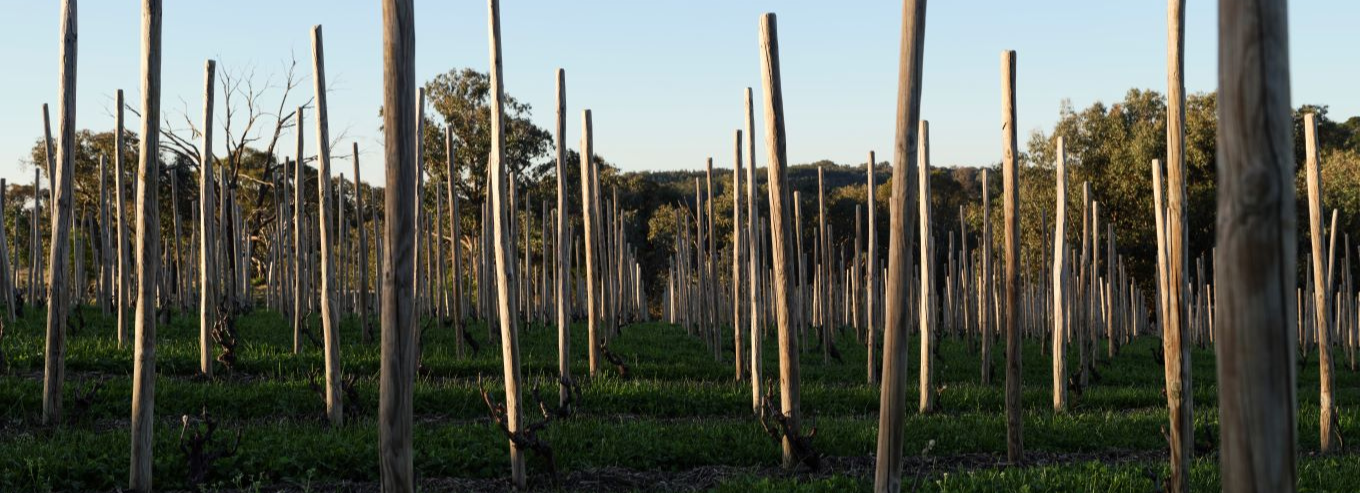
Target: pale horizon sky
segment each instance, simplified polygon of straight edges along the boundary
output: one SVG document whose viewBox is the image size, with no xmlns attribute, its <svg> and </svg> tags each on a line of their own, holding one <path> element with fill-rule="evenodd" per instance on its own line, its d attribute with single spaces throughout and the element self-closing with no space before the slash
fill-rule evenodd
<svg viewBox="0 0 1360 493">
<path fill-rule="evenodd" d="M 697 169 L 712 155 L 716 166 L 731 167 L 732 131 L 742 126 L 742 93 L 749 85 L 761 97 L 757 36 L 760 13 L 777 13 L 789 157 L 793 164 L 829 159 L 842 164 L 863 163 L 872 149 L 880 161 L 891 159 L 901 17 L 900 1 L 726 0 L 506 0 L 501 3 L 505 91 L 532 106 L 534 122 L 547 129 L 553 128 L 554 70 L 566 69 L 569 146 L 578 147 L 581 109 L 593 109 L 597 153 L 627 171 Z M 1017 108 L 1022 144 L 1031 131 L 1051 128 L 1065 98 L 1076 107 L 1120 100 L 1131 87 L 1165 91 L 1166 3 L 1161 1 L 1005 0 L 933 1 L 928 6 L 922 117 L 930 121 L 933 165 L 989 165 L 1000 158 L 1000 52 L 1017 49 Z M 291 55 L 299 59 L 299 74 L 308 78 L 290 106 L 311 97 L 310 28 L 324 25 L 331 136 L 349 135 L 336 149 L 359 143 L 365 178 L 381 177 L 381 12 L 376 0 L 238 0 L 230 2 L 165 2 L 163 24 L 162 111 L 173 120 L 200 119 L 204 60 L 217 59 L 220 72 L 254 67 L 259 74 L 281 76 Z M 9 0 L 0 23 L 0 66 L 14 68 L 0 79 L 0 177 L 27 183 L 33 172 L 23 161 L 42 132 L 41 103 L 49 103 L 56 118 L 60 2 Z M 1360 70 L 1346 47 L 1360 45 L 1360 2 L 1315 0 L 1290 2 L 1291 105 L 1328 104 L 1336 120 L 1360 114 L 1351 87 Z M 122 88 L 129 103 L 139 102 L 140 1 L 85 1 L 78 8 L 77 128 L 111 131 L 114 90 Z M 486 71 L 488 60 L 487 15 L 485 0 L 416 1 L 417 77 L 422 82 L 456 67 Z M 1216 2 L 1193 0 L 1187 6 L 1186 86 L 1189 92 L 1210 92 L 1217 86 Z M 221 146 L 222 96 L 218 90 L 216 139 Z M 281 156 L 292 154 L 292 135 L 284 135 Z M 315 145 L 314 125 L 306 125 L 308 148 Z M 137 119 L 128 113 L 128 128 L 138 129 Z M 758 139 L 764 125 L 757 110 Z M 766 164 L 762 146 L 757 163 Z"/>
</svg>

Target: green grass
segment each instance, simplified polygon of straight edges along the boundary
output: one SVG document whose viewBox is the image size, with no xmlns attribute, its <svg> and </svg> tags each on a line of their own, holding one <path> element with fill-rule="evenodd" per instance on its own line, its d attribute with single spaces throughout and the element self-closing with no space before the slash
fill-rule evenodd
<svg viewBox="0 0 1360 493">
<path fill-rule="evenodd" d="M 817 474 L 789 475 L 778 472 L 779 449 L 751 415 L 751 384 L 734 381 L 730 347 L 720 363 L 698 338 L 665 323 L 628 326 L 609 346 L 629 363 L 630 378 L 621 380 L 607 364 L 599 377 L 587 380 L 585 327 L 573 326 L 572 369 L 583 389 L 577 416 L 551 424 L 542 435 L 552 445 L 560 471 L 566 475 L 613 467 L 673 475 L 704 468 L 746 468 L 713 482 L 712 491 L 869 491 L 872 468 L 837 468 L 846 461 L 872 464 L 877 432 L 878 388 L 865 384 L 865 350 L 848 330 L 837 335 L 843 362 L 823 363 L 819 350 L 802 354 L 804 425 L 817 428 L 815 447 L 832 465 Z M 1163 370 L 1151 358 L 1157 339 L 1139 338 L 1110 360 L 1100 349 L 1099 382 L 1074 399 L 1069 413 L 1051 412 L 1050 361 L 1035 340 L 1023 345 L 1025 445 L 1033 453 L 1068 459 L 1025 467 L 955 466 L 950 457 L 1005 457 L 1005 436 L 1000 368 L 993 386 L 980 385 L 979 355 L 967 342 L 945 336 L 939 350 L 939 413 L 906 416 L 904 453 L 936 461 L 918 474 L 910 467 L 902 481 L 926 491 L 1147 491 L 1165 474 L 1165 463 L 1150 458 L 1164 450 L 1165 400 L 1160 393 Z M 356 376 L 359 412 L 338 429 L 324 425 L 322 402 L 308 382 L 322 365 L 321 351 L 307 343 L 301 354 L 292 354 L 292 327 L 275 313 L 259 311 L 240 318 L 239 366 L 208 381 L 197 376 L 197 327 L 193 313 L 158 328 L 155 449 L 155 482 L 161 490 L 186 487 L 185 456 L 179 449 L 179 416 L 206 410 L 222 423 L 221 439 L 241 431 L 240 453 L 216 463 L 208 484 L 231 488 L 242 483 L 276 485 L 377 480 L 378 345 L 362 343 L 356 319 L 346 319 L 341 328 L 343 371 Z M 41 426 L 42 313 L 32 311 L 9 326 L 3 346 L 10 363 L 0 381 L 0 491 L 113 490 L 127 480 L 132 348 L 117 346 L 112 319 L 85 308 L 86 325 L 70 335 L 67 356 L 66 408 L 97 379 L 105 383 L 86 410 L 58 427 Z M 429 326 L 422 344 L 422 371 L 415 388 L 415 466 L 421 478 L 502 478 L 508 473 L 506 440 L 488 420 L 477 382 L 483 376 L 489 390 L 500 395 L 501 354 L 480 323 L 471 325 L 482 352 L 459 357 L 451 330 Z M 1316 356 L 1299 371 L 1299 481 L 1304 491 L 1354 491 L 1360 488 L 1360 458 L 1347 454 L 1313 458 L 1317 442 Z M 550 400 L 556 395 L 556 341 L 554 329 L 533 326 L 520 333 L 526 389 L 541 387 Z M 1199 348 L 1192 354 L 1197 441 L 1212 449 L 1217 428 L 1213 353 Z M 1343 437 L 1360 436 L 1360 375 L 1341 370 L 1336 383 Z M 1196 490 L 1217 488 L 1217 461 L 1212 455 L 1195 460 L 1191 478 Z M 769 336 L 764 349 L 767 382 L 777 380 L 777 348 Z M 546 463 L 534 457 L 529 464 L 536 483 L 546 484 Z M 906 394 L 912 410 L 917 399 L 914 383 Z M 908 380 L 915 381 L 918 361 L 912 360 Z"/>
</svg>

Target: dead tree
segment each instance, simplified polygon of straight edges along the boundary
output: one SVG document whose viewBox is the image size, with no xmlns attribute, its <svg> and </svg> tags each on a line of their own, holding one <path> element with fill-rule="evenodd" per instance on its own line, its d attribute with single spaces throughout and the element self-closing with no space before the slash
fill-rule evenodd
<svg viewBox="0 0 1360 493">
<path fill-rule="evenodd" d="M 910 248 L 914 234 L 909 222 L 916 212 L 912 195 L 916 170 L 914 158 L 917 151 L 926 7 L 926 0 L 903 0 L 901 43 L 892 183 L 893 193 L 891 201 L 888 269 L 885 278 L 884 356 L 878 430 L 874 488 L 876 493 L 895 493 L 900 490 L 903 455 L 903 421 L 905 409 L 909 348 L 909 311 L 907 305 L 912 255 Z"/>
<path fill-rule="evenodd" d="M 1295 452 L 1297 446 L 1295 340 L 1292 327 L 1296 320 L 1295 288 L 1296 257 L 1294 180 L 1286 0 L 1222 1 L 1219 7 L 1219 41 L 1220 119 L 1218 129 L 1219 186 L 1217 244 L 1220 249 L 1215 262 L 1215 284 L 1219 289 L 1214 315 L 1218 327 L 1228 328 L 1217 335 L 1221 474 L 1224 492 L 1292 492 L 1296 489 Z M 1309 160 L 1314 158 L 1316 149 L 1310 141 Z M 1324 420 L 1323 443 L 1329 440 Z M 1311 117 L 1305 127 L 1312 134 Z"/>
<path fill-rule="evenodd" d="M 156 287 L 160 269 L 158 261 L 160 240 L 158 186 L 159 168 L 161 40 L 162 0 L 142 0 L 142 120 L 135 204 L 137 231 L 136 239 L 137 291 L 135 298 L 135 326 L 133 392 L 131 416 L 131 459 L 129 489 L 141 492 L 151 492 L 152 484 L 156 334 Z"/>
</svg>

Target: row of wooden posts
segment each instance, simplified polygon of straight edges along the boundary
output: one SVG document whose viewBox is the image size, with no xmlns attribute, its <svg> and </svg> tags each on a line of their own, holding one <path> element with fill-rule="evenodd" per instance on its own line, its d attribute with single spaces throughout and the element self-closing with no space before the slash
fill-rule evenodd
<svg viewBox="0 0 1360 493">
<path fill-rule="evenodd" d="M 212 156 L 213 62 L 207 63 L 199 197 L 192 235 L 198 254 L 182 246 L 176 210 L 173 243 L 160 241 L 159 184 L 161 1 L 143 0 L 141 138 L 131 216 L 124 210 L 121 91 L 112 186 L 101 168 L 99 220 L 72 210 L 76 67 L 76 0 L 63 0 L 58 139 L 47 138 L 51 189 L 48 268 L 40 269 L 39 199 L 34 202 L 26 296 L 48 301 L 44 421 L 60 421 L 66 321 L 71 303 L 86 302 L 85 240 L 97 254 L 96 303 L 118 314 L 120 342 L 127 308 L 135 311 L 131 489 L 150 491 L 157 312 L 167 305 L 188 306 L 197 289 L 203 373 L 211 373 L 212 337 L 222 337 L 234 314 L 252 304 L 251 271 L 268 278 L 263 301 L 292 317 L 297 351 L 309 313 L 319 312 L 325 357 L 327 414 L 333 424 L 342 422 L 337 321 L 352 308 L 365 326 L 370 304 L 381 319 L 380 467 L 386 491 L 412 491 L 412 389 L 419 352 L 420 316 L 448 319 L 462 331 L 466 282 L 476 282 L 475 316 L 494 323 L 503 354 L 508 432 L 522 430 L 518 328 L 534 321 L 557 324 L 564 400 L 569 377 L 568 321 L 583 310 L 588 323 L 591 373 L 598 369 L 598 352 L 621 324 L 647 317 L 643 284 L 617 196 L 602 202 L 589 109 L 582 114 L 581 207 L 585 231 L 579 241 L 565 220 L 565 75 L 557 71 L 557 204 L 541 204 L 542 256 L 536 272 L 530 253 L 531 203 L 517 200 L 505 161 L 499 4 L 489 0 L 492 148 L 488 161 L 490 194 L 474 244 L 463 245 L 455 174 L 438 186 L 423 185 L 423 97 L 415 90 L 413 1 L 383 1 L 385 184 L 382 230 L 373 207 L 364 208 L 354 148 L 354 232 L 346 221 L 346 180 L 332 180 L 322 30 L 312 30 L 318 210 L 306 211 L 302 111 L 298 111 L 298 162 L 287 162 L 272 179 L 276 219 L 262 258 L 254 258 L 235 183 L 216 182 Z M 663 301 L 666 319 L 685 325 L 723 358 L 723 326 L 733 330 L 735 376 L 752 381 L 753 407 L 761 409 L 761 343 L 768 327 L 776 329 L 779 353 L 779 400 L 785 465 L 796 465 L 800 446 L 799 345 L 818 337 L 824 361 L 832 357 L 835 326 L 852 326 L 869 351 L 868 380 L 882 376 L 876 491 L 900 489 L 908 339 L 912 326 L 920 330 L 920 412 L 933 410 L 935 339 L 944 332 L 980 339 L 983 382 L 991 381 L 992 337 L 1004 335 L 1007 448 L 1011 461 L 1023 460 L 1019 345 L 1023 337 L 1051 339 L 1054 410 L 1068 406 L 1065 348 L 1077 345 L 1084 385 L 1104 335 L 1109 355 L 1132 336 L 1152 330 L 1143 294 L 1125 273 L 1108 222 L 1102 279 L 1099 206 L 1083 186 L 1081 250 L 1067 244 L 1065 153 L 1059 140 L 1056 212 L 1050 278 L 1022 279 L 1018 252 L 1018 194 L 1014 51 L 1002 53 L 1002 252 L 992 253 L 990 193 L 984 193 L 982 243 L 970 252 L 965 231 L 948 244 L 948 266 L 937 271 L 930 237 L 928 124 L 919 119 L 925 0 L 905 0 L 886 266 L 878 259 L 874 201 L 867 197 L 868 227 L 864 256 L 858 231 L 851 254 L 832 251 L 819 172 L 817 232 L 805 254 L 800 203 L 789 187 L 777 31 L 773 13 L 759 20 L 768 203 L 756 198 L 754 96 L 746 90 L 745 133 L 736 132 L 733 186 L 738 190 L 746 162 L 746 222 L 739 192 L 735 194 L 730 297 L 721 295 L 710 160 L 706 189 L 696 180 L 694 207 L 678 214 L 679 239 Z M 1164 343 L 1173 491 L 1186 491 L 1193 440 L 1189 346 L 1195 342 L 1217 346 L 1224 489 L 1288 491 L 1294 486 L 1294 345 L 1315 346 L 1321 367 L 1321 440 L 1324 453 L 1337 441 L 1331 349 L 1343 337 L 1354 361 L 1357 309 L 1347 268 L 1337 291 L 1335 214 L 1325 256 L 1315 119 L 1306 118 L 1312 281 L 1306 291 L 1295 284 L 1284 0 L 1224 1 L 1220 26 L 1220 201 L 1217 251 L 1206 273 L 1202 258 L 1191 280 L 1186 255 L 1184 153 L 1183 0 L 1168 0 L 1168 156 L 1152 165 L 1158 245 L 1156 315 Z M 19 287 L 17 262 L 3 248 L 1 285 L 9 316 Z M 366 211 L 373 226 L 376 300 L 369 300 Z M 512 478 L 525 485 L 523 450 L 511 439 Z M 914 219 L 919 226 L 921 263 L 913 261 Z M 882 331 L 882 372 L 875 370 L 879 327 Z M 872 194 L 876 169 L 871 153 L 866 179 Z M 477 263 L 463 274 L 464 249 Z M 446 202 L 451 232 L 442 231 Z M 449 163 L 457 148 L 446 138 Z M 512 246 L 522 231 L 524 250 Z"/>
</svg>

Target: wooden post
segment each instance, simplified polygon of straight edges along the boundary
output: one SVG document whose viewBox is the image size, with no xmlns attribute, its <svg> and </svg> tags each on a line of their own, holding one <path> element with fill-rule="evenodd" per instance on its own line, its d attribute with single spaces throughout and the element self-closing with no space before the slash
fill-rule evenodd
<svg viewBox="0 0 1360 493">
<path fill-rule="evenodd" d="M 355 213 L 358 237 L 358 263 L 357 267 L 358 281 L 355 298 L 359 328 L 363 342 L 367 343 L 371 341 L 371 328 L 367 317 L 368 293 L 368 267 L 369 261 L 366 229 L 364 225 L 362 184 L 360 172 L 360 158 L 357 143 L 353 143 L 352 147 L 354 179 Z M 455 270 L 457 265 L 455 260 Z"/>
<path fill-rule="evenodd" d="M 116 246 L 117 260 L 116 314 L 117 318 L 116 325 L 118 348 L 122 348 L 126 339 L 126 309 L 130 295 L 130 281 L 127 225 L 129 217 L 124 209 L 124 184 L 123 180 L 124 170 L 124 106 L 123 91 L 118 89 L 115 98 L 115 144 L 113 189 L 114 187 L 115 212 L 118 218 Z M 37 197 L 37 187 L 34 186 L 35 204 Z M 29 302 L 34 301 L 30 295 Z"/>
<path fill-rule="evenodd" d="M 1323 228 L 1322 219 L 1323 209 L 1320 178 L 1316 117 L 1316 113 L 1307 113 L 1304 122 L 1306 153 L 1306 173 L 1311 237 L 1314 320 L 1320 370 L 1320 452 L 1327 453 L 1331 451 L 1333 439 L 1338 438 L 1341 431 L 1337 428 L 1333 395 L 1333 382 L 1331 354 L 1331 322 L 1330 318 L 1332 281 L 1325 265 L 1327 261 L 1323 251 Z"/>
<path fill-rule="evenodd" d="M 200 373 L 208 377 L 212 377 L 212 329 L 218 323 L 220 304 L 217 288 L 217 254 L 214 219 L 215 190 L 212 145 L 212 134 L 215 80 L 215 60 L 208 60 L 205 65 L 203 121 L 199 192 L 200 218 L 200 318 L 199 342 L 200 348 Z"/>
<path fill-rule="evenodd" d="M 555 266 L 554 286 L 558 335 L 558 352 L 559 376 L 561 383 L 559 387 L 559 407 L 565 407 L 571 400 L 570 390 L 564 382 L 571 382 L 570 353 L 570 323 L 568 289 L 567 285 L 569 271 L 564 260 L 570 257 L 567 252 L 570 239 L 568 232 L 569 215 L 567 203 L 566 180 L 567 160 L 565 135 L 566 103 L 565 72 L 560 67 L 556 73 L 555 151 L 556 171 L 556 205 L 557 211 L 555 229 Z"/>
<path fill-rule="evenodd" d="M 1052 366 L 1053 408 L 1055 412 L 1065 412 L 1067 408 L 1066 330 L 1068 322 L 1067 303 L 1068 264 L 1065 257 L 1067 252 L 1065 227 L 1067 222 L 1066 209 L 1066 166 L 1065 143 L 1063 136 L 1058 136 L 1056 141 L 1055 218 L 1052 265 L 1052 357 Z"/>
<path fill-rule="evenodd" d="M 1220 98 L 1218 136 L 1219 190 L 1217 244 L 1219 249 L 1214 268 L 1219 295 L 1214 315 L 1221 330 L 1216 340 L 1221 438 L 1222 487 L 1225 492 L 1293 492 L 1296 487 L 1296 387 L 1295 340 L 1291 325 L 1296 321 L 1296 268 L 1295 209 L 1286 0 L 1250 0 L 1219 2 L 1219 64 Z M 1311 113 L 1304 124 L 1309 136 L 1314 133 Z M 1308 157 L 1313 163 L 1316 149 L 1310 139 Z M 1323 420 L 1323 444 L 1328 442 L 1327 421 Z M 1313 193 L 1313 168 L 1309 166 L 1309 189 Z M 1313 228 L 1314 252 L 1319 248 Z"/>
<path fill-rule="evenodd" d="M 4 225 L 0 222 L 0 302 L 5 305 L 4 319 L 5 323 L 15 318 L 15 300 L 14 272 L 10 260 L 9 245 Z M 8 184 L 4 178 L 0 178 L 0 212 L 5 211 L 6 197 Z M 16 236 L 16 256 L 17 254 L 17 234 Z"/>
<path fill-rule="evenodd" d="M 66 325 L 70 292 L 66 284 L 69 239 L 71 227 L 75 154 L 77 39 L 77 8 L 75 0 L 63 0 L 61 17 L 62 35 L 59 58 L 62 62 L 59 76 L 61 97 L 58 112 L 60 118 L 56 159 L 49 162 L 52 196 L 51 237 L 48 267 L 50 279 L 47 291 L 48 304 L 46 330 L 43 405 L 43 425 L 59 424 L 62 417 L 62 392 L 65 371 Z"/>
<path fill-rule="evenodd" d="M 510 205 L 506 195 L 507 179 L 504 152 L 505 141 L 499 0 L 488 0 L 491 69 L 490 76 L 491 106 L 491 151 L 488 162 L 491 171 L 492 189 L 493 225 L 495 232 L 495 257 L 504 375 L 504 385 L 506 396 L 506 425 L 509 433 L 517 433 L 521 430 L 519 348 L 517 337 L 514 291 L 510 283 L 515 279 L 513 260 L 513 239 L 509 225 Z M 526 484 L 524 453 L 512 441 L 510 448 L 512 479 L 517 488 L 524 488 Z M 589 154 L 583 152 L 583 159 L 589 159 Z"/>
<path fill-rule="evenodd" d="M 158 188 L 159 164 L 161 37 L 162 8 L 160 0 L 142 0 L 142 117 L 136 199 L 137 233 L 136 237 L 137 291 L 135 298 L 135 326 L 133 392 L 131 415 L 131 457 L 129 489 L 141 492 L 151 492 L 152 483 L 156 341 L 156 281 L 159 272 L 158 253 L 160 241 Z"/>
<path fill-rule="evenodd" d="M 109 296 L 111 289 L 111 244 L 108 232 L 109 213 L 108 209 L 107 170 L 106 156 L 101 154 L 99 158 L 98 176 L 99 190 L 98 225 L 99 236 L 98 253 L 99 264 L 98 301 L 102 315 L 106 316 L 110 315 Z M 6 296 L 10 294 L 9 286 L 7 246 L 2 226 L 0 229 L 0 265 L 0 291 L 0 296 Z M 12 309 L 12 298 L 4 298 L 3 302 L 7 308 Z M 3 185 L 0 185 L 0 211 L 3 211 Z M 175 215 L 176 224 L 178 227 L 178 216 Z M 176 233 L 177 241 L 180 235 Z"/>
<path fill-rule="evenodd" d="M 830 242 L 826 220 L 825 199 L 824 166 L 819 165 L 817 169 L 818 173 L 818 247 L 820 264 L 818 270 L 821 276 L 817 279 L 819 292 L 818 304 L 820 312 L 819 322 L 821 329 L 823 356 L 823 364 L 830 364 L 830 348 L 834 341 L 834 323 L 831 314 L 831 274 L 832 268 L 831 255 L 829 250 Z M 797 222 L 794 227 L 802 227 Z"/>
<path fill-rule="evenodd" d="M 992 382 L 992 338 L 995 318 L 994 307 L 992 261 L 992 233 L 990 201 L 989 169 L 985 168 L 982 171 L 982 181 L 983 223 L 981 228 L 982 238 L 982 246 L 980 250 L 981 264 L 979 300 L 979 333 L 981 340 L 981 384 L 989 386 Z"/>
<path fill-rule="evenodd" d="M 748 87 L 744 91 L 745 125 L 747 140 L 748 159 L 746 191 L 747 197 L 747 229 L 749 264 L 748 274 L 750 311 L 750 374 L 753 412 L 760 414 L 761 408 L 761 387 L 763 383 L 763 342 L 764 312 L 761 306 L 762 273 L 761 242 L 759 211 L 759 202 L 757 198 L 754 122 L 754 107 L 752 89 Z"/>
<path fill-rule="evenodd" d="M 878 265 L 875 210 L 876 210 L 875 186 L 875 172 L 876 164 L 874 151 L 870 151 L 866 168 L 867 182 L 866 190 L 867 216 L 867 251 L 865 268 L 867 275 L 865 280 L 866 290 L 865 308 L 866 318 L 867 374 L 867 383 L 871 385 L 877 383 L 879 378 L 878 367 L 875 357 L 877 349 L 877 337 L 878 330 L 877 317 L 878 303 L 876 303 Z"/>
<path fill-rule="evenodd" d="M 447 190 L 449 205 L 449 213 L 452 263 L 452 301 L 451 314 L 453 327 L 455 334 L 455 342 L 456 354 L 461 358 L 464 354 L 464 344 L 463 339 L 464 330 L 463 291 L 460 202 L 456 184 L 460 178 L 455 159 L 456 146 L 450 146 L 448 158 L 449 167 L 447 175 Z"/>
<path fill-rule="evenodd" d="M 909 312 L 907 304 L 912 258 L 910 247 L 914 234 L 909 222 L 915 214 L 912 194 L 916 172 L 914 159 L 917 151 L 926 9 L 926 0 L 903 0 L 902 23 L 892 183 L 893 193 L 891 201 L 888 266 L 885 277 L 884 357 L 880 403 L 874 491 L 878 493 L 896 493 L 900 490 L 903 456 L 903 423 L 906 401 L 906 383 L 909 353 Z"/>
<path fill-rule="evenodd" d="M 1189 492 L 1189 466 L 1193 458 L 1193 398 L 1191 381 L 1190 348 L 1184 337 L 1187 303 L 1184 291 L 1187 285 L 1185 278 L 1187 248 L 1185 200 L 1186 196 L 1184 153 L 1184 117 L 1185 103 L 1183 70 L 1184 20 L 1184 0 L 1168 0 L 1168 62 L 1167 167 L 1167 208 L 1165 221 L 1168 252 L 1167 285 L 1168 315 L 1164 322 L 1164 368 L 1170 425 L 1168 429 L 1170 448 L 1171 477 L 1168 490 L 1174 493 Z"/>
<path fill-rule="evenodd" d="M 325 391 L 327 414 L 332 426 L 340 426 L 343 422 L 343 394 L 341 388 L 340 359 L 338 335 L 340 321 L 336 313 L 334 269 L 331 250 L 334 232 L 328 209 L 331 200 L 330 185 L 330 144 L 328 128 L 327 88 L 325 82 L 324 48 L 322 28 L 319 24 L 312 28 L 313 79 L 315 92 L 318 169 L 318 210 L 320 251 L 321 315 L 323 338 L 326 387 Z"/>
<path fill-rule="evenodd" d="M 743 349 L 745 332 L 744 325 L 747 307 L 743 302 L 743 294 L 742 271 L 746 261 L 745 227 L 741 219 L 742 202 L 741 198 L 742 152 L 742 130 L 735 130 L 734 148 L 734 163 L 732 183 L 733 207 L 733 219 L 732 248 L 733 255 L 732 286 L 732 297 L 734 344 L 734 379 L 739 382 L 743 380 L 743 368 L 746 361 Z"/>
<path fill-rule="evenodd" d="M 305 260 L 309 251 L 303 237 L 305 233 L 306 202 L 303 190 L 305 185 L 304 118 L 303 107 L 297 107 L 296 114 L 297 122 L 295 126 L 297 151 L 294 166 L 293 229 L 294 272 L 293 341 L 292 352 L 300 355 L 302 333 L 308 315 L 306 305 L 310 298 L 309 287 L 310 275 L 307 269 Z M 385 29 L 393 27 L 385 25 Z"/>
<path fill-rule="evenodd" d="M 593 169 L 593 144 L 591 111 L 587 108 L 582 114 L 581 160 L 580 167 L 582 206 L 582 219 L 584 227 L 584 245 L 586 280 L 586 309 L 587 313 L 589 374 L 592 378 L 598 374 L 599 366 L 599 346 L 600 284 L 597 268 L 599 254 L 596 249 L 599 241 L 598 211 L 595 211 Z"/>
<path fill-rule="evenodd" d="M 1023 461 L 1021 383 L 1020 318 L 1019 239 L 1019 191 L 1017 161 L 1018 155 L 1016 131 L 1015 85 L 1016 52 L 1004 50 L 1001 57 L 1003 104 L 1003 200 L 1005 227 L 1005 318 L 1004 323 L 1006 334 L 1006 389 L 1005 393 L 1007 432 L 1007 453 L 1009 462 L 1016 463 Z"/>
<path fill-rule="evenodd" d="M 919 384 L 919 413 L 928 414 L 935 410 L 935 393 L 933 384 L 934 370 L 934 349 L 936 338 L 933 314 L 933 266 L 934 262 L 933 249 L 933 239 L 931 235 L 930 184 L 929 124 L 927 120 L 919 120 L 918 152 L 917 156 L 919 167 L 918 187 L 919 193 L 920 260 L 919 322 L 920 357 Z"/>
<path fill-rule="evenodd" d="M 387 247 L 381 256 L 382 267 L 381 315 L 381 362 L 380 366 L 379 437 L 380 467 L 383 491 L 391 493 L 409 493 L 414 491 L 412 438 L 413 390 L 415 370 L 414 327 L 418 323 L 414 313 L 414 224 L 416 169 L 415 142 L 416 117 L 415 106 L 415 41 L 413 0 L 382 0 L 383 40 L 384 108 L 389 109 L 383 112 L 385 170 L 385 240 Z"/>
<path fill-rule="evenodd" d="M 760 19 L 761 72 L 764 89 L 764 111 L 766 127 L 766 145 L 769 162 L 768 177 L 774 274 L 773 287 L 780 356 L 781 413 L 786 417 L 783 442 L 783 465 L 787 470 L 796 467 L 801 458 L 796 455 L 794 440 L 800 432 L 800 388 L 798 339 L 791 324 L 790 295 L 790 272 L 792 268 L 788 242 L 792 227 L 789 221 L 789 185 L 787 181 L 787 163 L 782 94 L 780 78 L 777 26 L 775 14 L 766 12 Z"/>
</svg>

